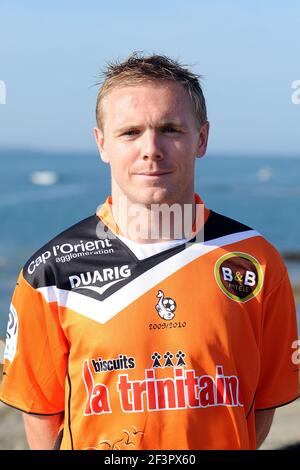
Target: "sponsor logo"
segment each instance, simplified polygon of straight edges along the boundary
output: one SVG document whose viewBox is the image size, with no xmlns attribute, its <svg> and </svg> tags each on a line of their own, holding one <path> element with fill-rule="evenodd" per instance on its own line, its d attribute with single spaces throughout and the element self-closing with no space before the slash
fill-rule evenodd
<svg viewBox="0 0 300 470">
<path fill-rule="evenodd" d="M 29 274 L 33 274 L 38 266 L 43 264 L 45 265 L 50 258 L 54 256 L 56 262 L 67 262 L 74 258 L 91 255 L 106 254 L 110 254 L 114 252 L 111 241 L 107 238 L 107 239 L 96 240 L 82 241 L 76 244 L 69 243 L 59 244 L 52 246 L 51 249 L 46 251 L 39 255 L 36 259 L 32 260 L 28 266 L 27 270 Z"/>
<path fill-rule="evenodd" d="M 110 403 L 110 393 L 119 399 L 113 401 L 115 407 L 119 406 L 122 411 L 126 413 L 180 409 L 213 407 L 217 406 L 236 407 L 242 407 L 239 379 L 237 375 L 227 375 L 224 370 L 224 365 L 217 364 L 212 375 L 208 374 L 198 375 L 196 370 L 188 367 L 185 361 L 186 354 L 182 351 L 178 351 L 175 356 L 168 350 L 163 356 L 156 351 L 151 355 L 152 367 L 144 370 L 141 378 L 130 377 L 128 373 L 119 373 L 117 380 L 107 380 L 106 384 L 96 382 L 90 360 L 85 360 L 83 364 L 82 375 L 87 394 L 84 415 L 88 416 L 96 414 L 113 413 Z M 166 376 L 165 372 L 170 368 L 170 373 Z M 162 364 L 162 356 L 165 362 Z M 165 370 L 161 371 L 162 366 Z"/>
<path fill-rule="evenodd" d="M 134 357 L 127 357 L 126 355 L 120 354 L 117 358 L 104 360 L 100 357 L 97 359 L 93 359 L 91 360 L 94 372 L 96 373 L 105 372 L 109 372 L 115 370 L 119 370 L 130 369 L 135 368 L 135 361 Z"/>
<path fill-rule="evenodd" d="M 115 284 L 122 281 L 127 278 L 131 276 L 131 271 L 128 265 L 124 265 L 118 268 L 118 266 L 107 268 L 100 270 L 96 270 L 92 272 L 87 272 L 69 276 L 70 285 L 72 289 L 87 289 L 92 290 L 102 295 L 105 291 Z M 105 285 L 100 287 L 98 286 L 94 286 L 91 284 L 100 284 L 105 283 Z"/>
<path fill-rule="evenodd" d="M 6 359 L 12 362 L 14 358 L 16 351 L 17 347 L 18 327 L 18 318 L 17 313 L 15 309 L 11 303 L 9 314 L 9 317 L 7 326 L 6 339 L 6 344 L 4 354 L 4 359 Z"/>
<path fill-rule="evenodd" d="M 168 321 L 173 319 L 175 315 L 175 313 L 177 306 L 175 300 L 169 297 L 165 297 L 163 291 L 159 290 L 158 291 L 157 296 L 159 299 L 155 307 L 158 314 L 161 318 Z"/>
<path fill-rule="evenodd" d="M 109 390 L 107 386 L 101 383 L 95 384 L 94 379 L 89 362 L 89 360 L 85 360 L 83 365 L 82 376 L 84 384 L 86 389 L 87 395 L 87 400 L 84 412 L 84 415 L 87 416 L 95 414 L 99 414 L 112 413 L 111 409 L 109 395 Z"/>
<path fill-rule="evenodd" d="M 244 303 L 252 299 L 258 295 L 263 283 L 263 271 L 258 261 L 252 256 L 248 254 L 240 252 L 234 252 L 225 255 L 218 259 L 215 265 L 215 277 L 218 285 L 224 294 L 231 299 L 238 302 Z"/>
<path fill-rule="evenodd" d="M 184 359 L 186 355 L 183 351 L 179 350 L 175 355 L 168 351 L 164 354 L 162 356 L 159 352 L 154 352 L 151 357 L 152 361 L 153 361 L 152 368 L 156 368 L 177 367 L 182 367 L 186 366 Z"/>
<path fill-rule="evenodd" d="M 205 408 L 213 406 L 228 406 L 232 407 L 243 406 L 240 401 L 239 392 L 239 380 L 237 376 L 225 376 L 223 366 L 217 364 L 214 376 L 208 375 L 198 375 L 194 369 L 184 369 L 181 367 L 174 367 L 172 376 L 165 378 L 159 378 L 157 369 L 146 369 L 144 378 L 140 380 L 129 380 L 128 374 L 120 374 L 117 385 L 122 410 L 127 413 L 149 411 L 157 411 L 169 409 Z M 146 395 L 146 400 L 143 399 L 142 393 Z"/>
</svg>

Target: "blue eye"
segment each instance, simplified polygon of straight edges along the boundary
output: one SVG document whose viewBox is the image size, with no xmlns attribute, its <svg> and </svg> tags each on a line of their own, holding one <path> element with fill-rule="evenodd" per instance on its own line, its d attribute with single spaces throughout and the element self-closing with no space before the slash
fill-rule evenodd
<svg viewBox="0 0 300 470">
<path fill-rule="evenodd" d="M 125 131 L 122 135 L 128 136 L 132 136 L 137 135 L 139 134 L 139 130 L 135 129 L 133 129 L 131 130 Z"/>
<path fill-rule="evenodd" d="M 168 127 L 164 127 L 162 130 L 163 132 L 170 133 L 175 133 L 179 132 L 179 130 L 173 127 L 169 126 Z"/>
</svg>

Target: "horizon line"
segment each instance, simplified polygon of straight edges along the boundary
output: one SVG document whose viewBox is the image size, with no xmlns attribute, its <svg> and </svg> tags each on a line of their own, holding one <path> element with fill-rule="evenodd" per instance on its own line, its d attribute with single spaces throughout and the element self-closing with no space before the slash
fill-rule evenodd
<svg viewBox="0 0 300 470">
<path fill-rule="evenodd" d="M 53 154 L 51 155 L 60 154 L 73 154 L 75 156 L 86 154 L 84 155 L 90 154 L 91 155 L 98 154 L 98 151 L 95 147 L 95 150 L 79 149 L 56 149 L 38 148 L 25 146 L 23 147 L 0 146 L 0 155 L 5 152 L 15 152 L 20 153 L 22 152 L 38 154 Z M 206 156 L 214 157 L 218 158 L 223 157 L 231 157 L 236 158 L 240 157 L 249 158 L 256 158 L 260 157 L 269 158 L 300 158 L 300 153 L 294 153 L 290 152 L 285 154 L 283 153 L 268 151 L 270 152 L 253 152 L 223 150 L 225 151 L 207 151 L 206 155 L 203 158 Z"/>
</svg>

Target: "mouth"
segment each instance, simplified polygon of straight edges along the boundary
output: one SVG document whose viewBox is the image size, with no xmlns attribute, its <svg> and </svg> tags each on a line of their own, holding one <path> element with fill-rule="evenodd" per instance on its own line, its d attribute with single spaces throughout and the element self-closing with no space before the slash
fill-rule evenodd
<svg viewBox="0 0 300 470">
<path fill-rule="evenodd" d="M 140 176 L 151 177 L 159 177 L 167 175 L 172 173 L 172 171 L 155 171 L 149 172 L 145 171 L 147 172 L 136 173 L 136 175 Z"/>
</svg>

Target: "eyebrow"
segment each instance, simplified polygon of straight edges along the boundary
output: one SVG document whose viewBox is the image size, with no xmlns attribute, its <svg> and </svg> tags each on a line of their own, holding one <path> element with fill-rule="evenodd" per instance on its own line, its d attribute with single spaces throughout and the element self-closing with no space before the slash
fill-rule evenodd
<svg viewBox="0 0 300 470">
<path fill-rule="evenodd" d="M 174 127 L 179 129 L 183 129 L 187 126 L 183 123 L 181 123 L 174 121 L 168 120 L 170 121 L 163 121 L 157 125 L 151 127 L 157 128 L 159 129 L 169 127 Z M 116 129 L 115 133 L 121 133 L 125 131 L 131 130 L 138 129 L 143 126 L 140 124 L 136 124 L 130 123 L 128 124 L 123 126 Z"/>
</svg>

